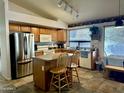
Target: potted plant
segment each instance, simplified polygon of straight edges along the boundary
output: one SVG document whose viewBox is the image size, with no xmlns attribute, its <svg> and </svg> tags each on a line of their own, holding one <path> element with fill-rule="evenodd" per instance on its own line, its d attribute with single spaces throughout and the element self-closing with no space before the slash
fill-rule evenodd
<svg viewBox="0 0 124 93">
<path fill-rule="evenodd" d="M 95 26 L 94 26 L 90 28 L 91 34 L 91 39 L 94 40 L 100 40 L 100 32 L 99 27 Z"/>
</svg>

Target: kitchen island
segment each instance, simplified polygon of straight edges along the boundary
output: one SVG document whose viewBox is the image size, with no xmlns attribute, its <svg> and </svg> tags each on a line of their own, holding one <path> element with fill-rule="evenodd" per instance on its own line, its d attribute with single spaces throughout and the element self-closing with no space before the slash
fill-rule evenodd
<svg viewBox="0 0 124 93">
<path fill-rule="evenodd" d="M 62 53 L 67 53 L 68 55 L 69 60 L 71 59 L 74 52 L 76 51 L 79 52 L 76 50 L 62 50 L 64 51 L 59 51 L 58 53 L 58 51 L 54 53 L 44 54 L 46 55 L 37 56 L 34 58 L 33 59 L 33 77 L 35 86 L 45 91 L 48 91 L 50 86 L 51 76 L 50 69 L 56 67 L 57 63 L 57 60 Z M 69 79 L 69 84 L 73 83 L 71 82 L 72 80 L 72 69 L 68 68 L 67 71 L 68 81 Z"/>
<path fill-rule="evenodd" d="M 35 86 L 43 90 L 44 91 L 48 91 L 50 86 L 51 75 L 49 71 L 51 68 L 55 67 L 57 62 L 57 58 L 59 57 L 60 53 L 55 53 L 53 54 L 49 54 L 35 57 L 34 59 L 33 57 L 33 77 Z"/>
</svg>

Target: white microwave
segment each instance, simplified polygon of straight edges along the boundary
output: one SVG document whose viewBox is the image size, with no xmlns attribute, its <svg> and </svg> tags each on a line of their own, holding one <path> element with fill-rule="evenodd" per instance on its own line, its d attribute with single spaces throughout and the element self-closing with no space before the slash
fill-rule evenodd
<svg viewBox="0 0 124 93">
<path fill-rule="evenodd" d="M 50 35 L 40 34 L 40 42 L 52 42 L 52 36 Z"/>
</svg>

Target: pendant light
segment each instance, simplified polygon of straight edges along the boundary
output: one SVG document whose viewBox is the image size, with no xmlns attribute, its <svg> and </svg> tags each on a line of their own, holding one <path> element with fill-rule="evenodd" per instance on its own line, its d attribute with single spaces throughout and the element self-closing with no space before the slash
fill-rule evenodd
<svg viewBox="0 0 124 93">
<path fill-rule="evenodd" d="M 120 16 L 120 0 L 119 1 L 119 16 L 116 21 L 115 24 L 116 27 L 121 26 L 123 26 L 123 21 Z"/>
</svg>

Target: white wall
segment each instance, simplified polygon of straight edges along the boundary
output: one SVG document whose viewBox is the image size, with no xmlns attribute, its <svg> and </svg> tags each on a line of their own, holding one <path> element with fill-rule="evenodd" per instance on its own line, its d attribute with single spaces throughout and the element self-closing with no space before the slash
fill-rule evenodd
<svg viewBox="0 0 124 93">
<path fill-rule="evenodd" d="M 67 29 L 68 27 L 68 25 L 60 20 L 59 19 L 57 20 L 51 20 L 38 15 L 39 14 L 34 13 L 29 10 L 26 9 L 11 2 L 9 2 L 9 13 L 8 11 L 9 19 L 10 21 L 14 21 L 26 23 L 37 25 L 46 26 L 47 27 L 58 28 L 62 28 Z"/>
<path fill-rule="evenodd" d="M 60 20 L 55 21 L 53 20 L 48 19 L 41 17 L 34 16 L 26 14 L 13 11 L 9 11 L 8 13 L 9 17 L 9 21 L 19 22 L 31 24 L 42 26 L 54 28 L 60 28 L 67 29 L 68 27 L 69 26 Z"/>
<path fill-rule="evenodd" d="M 31 12 L 31 11 L 17 5 L 9 1 L 8 3 L 8 7 L 10 11 L 13 11 L 22 13 L 35 16 L 39 16 L 40 17 L 38 14 Z"/>
<path fill-rule="evenodd" d="M 1 38 L 0 39 L 0 74 L 1 72 Z M 0 36 L 1 37 L 1 33 Z M 1 30 L 0 29 L 0 31 L 1 31 Z"/>
<path fill-rule="evenodd" d="M 0 40 L 1 46 L 1 73 L 6 79 L 10 80 L 11 78 L 10 62 L 10 58 L 9 47 L 9 35 L 8 20 L 7 16 L 8 6 L 8 0 L 0 0 L 0 36 L 1 40 L 0 38 L 1 42 Z"/>
</svg>

